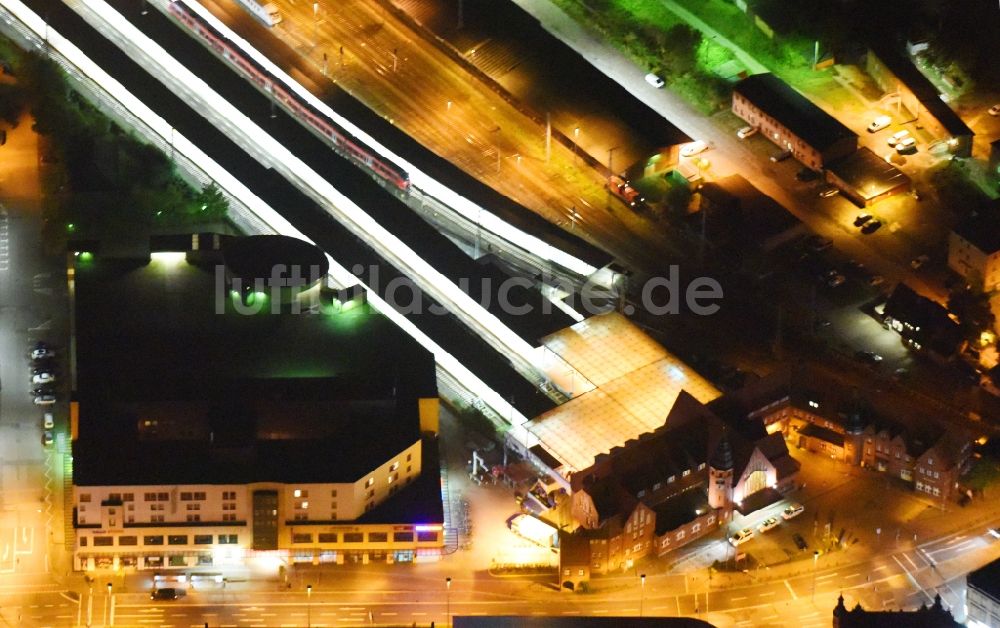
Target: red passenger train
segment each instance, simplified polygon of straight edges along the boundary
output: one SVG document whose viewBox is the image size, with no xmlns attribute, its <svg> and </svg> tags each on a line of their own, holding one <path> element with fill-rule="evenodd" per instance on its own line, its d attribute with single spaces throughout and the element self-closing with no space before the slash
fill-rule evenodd
<svg viewBox="0 0 1000 628">
<path fill-rule="evenodd" d="M 273 95 L 274 100 L 282 104 L 288 111 L 318 131 L 331 142 L 336 149 L 355 163 L 363 166 L 401 191 L 408 192 L 411 184 L 407 172 L 366 149 L 352 136 L 301 99 L 285 89 L 282 83 L 252 60 L 246 57 L 200 17 L 195 14 L 180 0 L 172 0 L 169 5 L 169 12 L 205 42 L 213 50 L 264 91 Z"/>
</svg>

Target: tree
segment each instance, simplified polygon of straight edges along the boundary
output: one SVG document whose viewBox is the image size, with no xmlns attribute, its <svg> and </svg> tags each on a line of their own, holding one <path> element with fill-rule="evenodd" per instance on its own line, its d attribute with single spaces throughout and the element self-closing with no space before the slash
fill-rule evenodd
<svg viewBox="0 0 1000 628">
<path fill-rule="evenodd" d="M 990 305 L 990 299 L 987 295 L 963 288 L 952 293 L 949 297 L 948 308 L 958 319 L 965 338 L 970 341 L 978 340 L 982 332 L 993 328 L 995 318 Z"/>
<path fill-rule="evenodd" d="M 686 24 L 676 24 L 668 30 L 663 41 L 664 66 L 671 74 L 680 75 L 691 71 L 695 68 L 696 54 L 702 38 L 701 33 Z"/>
</svg>

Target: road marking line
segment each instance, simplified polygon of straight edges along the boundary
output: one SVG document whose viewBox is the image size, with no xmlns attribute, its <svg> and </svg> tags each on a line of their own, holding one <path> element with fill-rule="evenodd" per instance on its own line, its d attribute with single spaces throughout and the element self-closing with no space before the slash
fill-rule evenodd
<svg viewBox="0 0 1000 628">
<path fill-rule="evenodd" d="M 773 592 L 765 592 L 767 593 L 763 593 L 759 594 L 760 597 L 771 596 L 775 595 L 775 593 Z"/>
<path fill-rule="evenodd" d="M 598 610 L 593 610 L 592 612 L 595 614 L 604 614 L 610 612 L 606 609 L 600 609 Z"/>
<path fill-rule="evenodd" d="M 784 583 L 786 587 L 792 596 L 793 600 L 797 600 L 799 598 L 798 597 L 795 593 L 788 580 L 784 580 Z"/>
<path fill-rule="evenodd" d="M 815 577 L 814 580 L 822 580 L 834 577 L 838 575 L 838 572 L 833 572 L 835 573 L 828 574 L 821 576 Z"/>
<path fill-rule="evenodd" d="M 733 597 L 732 596 L 731 601 L 744 600 L 748 598 L 744 596 L 741 596 L 737 597 Z"/>
<path fill-rule="evenodd" d="M 853 573 L 855 574 L 851 574 L 844 577 L 844 579 L 849 579 L 862 576 L 861 575 L 861 573 Z"/>
</svg>

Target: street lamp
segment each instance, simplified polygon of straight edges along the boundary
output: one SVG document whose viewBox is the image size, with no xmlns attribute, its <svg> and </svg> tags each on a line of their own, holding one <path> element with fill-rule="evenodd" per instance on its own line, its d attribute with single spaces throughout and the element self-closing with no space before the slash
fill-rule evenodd
<svg viewBox="0 0 1000 628">
<path fill-rule="evenodd" d="M 641 592 L 639 612 L 639 616 L 642 617 L 643 615 L 644 598 L 644 594 L 646 578 L 646 574 L 640 574 L 641 588 Z"/>
<path fill-rule="evenodd" d="M 450 613 L 450 590 L 452 582 L 452 578 L 447 576 L 445 580 L 446 584 L 446 626 L 451 626 Z"/>
<path fill-rule="evenodd" d="M 820 553 L 818 550 L 815 550 L 813 554 L 814 562 L 813 576 L 812 583 L 812 591 L 811 596 L 813 603 L 815 599 L 816 581 L 816 574 L 818 561 L 818 557 Z"/>
<path fill-rule="evenodd" d="M 307 598 L 307 628 L 311 626 L 311 601 L 312 585 L 310 584 L 306 586 Z"/>
</svg>

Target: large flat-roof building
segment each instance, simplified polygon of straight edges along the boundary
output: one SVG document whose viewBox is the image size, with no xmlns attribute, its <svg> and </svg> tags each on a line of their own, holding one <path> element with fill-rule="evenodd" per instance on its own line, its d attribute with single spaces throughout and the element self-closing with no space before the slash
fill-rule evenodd
<svg viewBox="0 0 1000 628">
<path fill-rule="evenodd" d="M 804 97 L 783 81 L 769 72 L 750 76 L 738 82 L 733 89 L 732 111 L 781 148 L 789 150 L 796 159 L 813 170 L 821 171 L 831 162 L 849 155 L 857 149 L 859 139 L 852 131 Z"/>
<path fill-rule="evenodd" d="M 831 163 L 826 171 L 826 179 L 841 191 L 844 196 L 859 207 L 867 207 L 884 198 L 911 191 L 911 183 L 910 178 L 893 165 L 866 147 L 862 147 L 850 155 Z"/>
<path fill-rule="evenodd" d="M 1000 201 L 995 201 L 992 209 L 978 213 L 960 222 L 949 234 L 948 251 L 948 266 L 960 275 L 970 284 L 985 292 L 991 292 L 1000 286 Z"/>
<path fill-rule="evenodd" d="M 73 319 L 71 428 L 73 461 L 71 501 L 74 566 L 81 570 L 130 568 L 155 569 L 243 563 L 249 557 L 273 551 L 289 561 L 331 562 L 408 561 L 438 552 L 445 542 L 436 436 L 438 404 L 434 357 L 391 322 L 357 300 L 340 303 L 317 282 L 294 298 L 256 289 L 236 290 L 225 252 L 244 239 L 194 237 L 189 248 L 121 258 L 91 254 L 73 257 L 69 275 Z"/>
<path fill-rule="evenodd" d="M 967 574 L 966 578 L 967 590 L 966 598 L 967 612 L 967 625 L 973 628 L 1000 626 L 1000 560 L 996 560 Z"/>
</svg>

